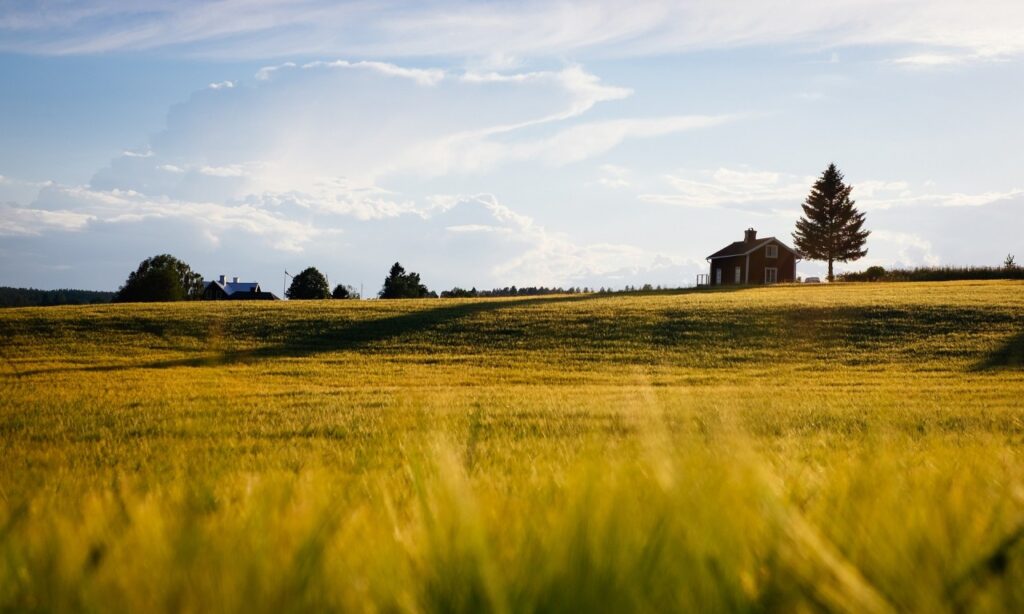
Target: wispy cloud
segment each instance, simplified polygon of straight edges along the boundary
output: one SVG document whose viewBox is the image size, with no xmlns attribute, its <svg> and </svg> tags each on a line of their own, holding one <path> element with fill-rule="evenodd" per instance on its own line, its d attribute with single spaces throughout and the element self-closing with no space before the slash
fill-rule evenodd
<svg viewBox="0 0 1024 614">
<path fill-rule="evenodd" d="M 639 194 L 638 198 L 643 201 L 659 204 L 698 208 L 738 208 L 758 213 L 792 216 L 806 197 L 816 178 L 812 176 L 802 177 L 783 173 L 742 168 L 738 169 L 719 168 L 715 170 L 683 171 L 663 176 L 664 182 L 672 191 Z M 862 209 L 872 211 L 904 207 L 978 207 L 1013 199 L 1024 194 L 1024 190 L 1015 188 L 969 194 L 957 192 L 935 192 L 932 186 L 912 187 L 909 182 L 867 179 L 851 182 L 854 187 L 852 195 Z"/>
<path fill-rule="evenodd" d="M 664 176 L 664 181 L 672 190 L 667 192 L 640 194 L 638 198 L 643 201 L 660 204 L 699 208 L 739 207 L 753 204 L 764 205 L 791 203 L 799 203 L 805 197 L 814 177 L 801 178 L 781 173 L 748 169 L 719 168 L 714 170 L 675 173 Z M 774 212 L 772 207 L 757 207 L 761 212 L 766 214 Z"/>
<path fill-rule="evenodd" d="M 630 187 L 632 185 L 630 179 L 632 173 L 629 169 L 615 165 L 609 164 L 602 164 L 599 169 L 602 175 L 597 181 L 598 184 L 611 189 L 618 189 Z"/>
<path fill-rule="evenodd" d="M 702 49 L 791 43 L 814 49 L 860 45 L 912 45 L 924 49 L 942 47 L 985 56 L 1018 55 L 1023 51 L 1024 6 L 1017 2 L 978 0 L 969 4 L 954 0 L 838 0 L 825 4 L 811 0 L 795 0 L 782 5 L 751 0 L 720 2 L 645 0 L 579 0 L 554 3 L 536 0 L 519 3 L 476 3 L 460 0 L 433 2 L 345 3 L 322 0 L 252 2 L 245 0 L 159 2 L 155 0 L 132 3 L 102 2 L 43 10 L 39 1 L 5 5 L 0 11 L 0 31 L 5 32 L 2 48 L 15 51 L 54 54 L 95 53 L 167 48 L 180 54 L 231 57 L 267 58 L 309 55 L 384 56 L 439 56 L 480 58 L 479 63 L 508 67 L 508 58 L 543 55 L 588 54 L 630 56 Z"/>
</svg>

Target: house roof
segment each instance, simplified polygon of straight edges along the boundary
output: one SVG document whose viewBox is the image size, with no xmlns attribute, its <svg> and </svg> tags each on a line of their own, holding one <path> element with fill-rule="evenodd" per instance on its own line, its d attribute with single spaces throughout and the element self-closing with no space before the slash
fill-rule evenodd
<svg viewBox="0 0 1024 614">
<path fill-rule="evenodd" d="M 237 292 L 229 296 L 229 299 L 234 300 L 280 300 L 277 296 L 270 292 L 258 291 L 252 292 Z"/>
<path fill-rule="evenodd" d="M 214 284 L 225 292 L 229 296 L 239 292 L 260 292 L 259 282 L 230 282 L 220 283 L 219 280 L 212 280 L 205 283 L 208 288 L 210 284 Z"/>
<path fill-rule="evenodd" d="M 720 250 L 707 257 L 708 260 L 722 258 L 747 255 L 768 244 L 773 242 L 793 253 L 797 255 L 797 252 L 774 237 L 767 237 L 750 242 L 744 241 L 734 242 Z"/>
</svg>

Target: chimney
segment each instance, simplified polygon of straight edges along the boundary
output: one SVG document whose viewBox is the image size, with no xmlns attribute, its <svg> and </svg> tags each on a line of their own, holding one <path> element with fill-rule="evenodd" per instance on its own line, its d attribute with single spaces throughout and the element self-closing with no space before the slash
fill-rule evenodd
<svg viewBox="0 0 1024 614">
<path fill-rule="evenodd" d="M 219 278 L 219 283 L 222 285 L 226 284 L 225 283 L 225 279 L 226 279 L 225 275 L 220 275 Z"/>
<path fill-rule="evenodd" d="M 232 283 L 236 283 L 235 284 L 239 283 L 239 278 L 236 276 L 232 278 Z"/>
<path fill-rule="evenodd" d="M 744 233 L 744 241 L 748 243 L 756 240 L 757 231 L 752 228 L 748 228 Z"/>
</svg>

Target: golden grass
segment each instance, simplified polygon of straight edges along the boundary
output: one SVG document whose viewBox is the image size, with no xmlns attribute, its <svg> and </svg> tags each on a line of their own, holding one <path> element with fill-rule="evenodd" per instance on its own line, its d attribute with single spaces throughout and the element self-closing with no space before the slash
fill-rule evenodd
<svg viewBox="0 0 1024 614">
<path fill-rule="evenodd" d="M 353 610 L 358 611 L 1023 611 L 1024 602 L 1024 282 L 861 284 L 659 294 L 430 301 L 125 305 L 0 311 L 0 610 L 211 611 Z"/>
</svg>

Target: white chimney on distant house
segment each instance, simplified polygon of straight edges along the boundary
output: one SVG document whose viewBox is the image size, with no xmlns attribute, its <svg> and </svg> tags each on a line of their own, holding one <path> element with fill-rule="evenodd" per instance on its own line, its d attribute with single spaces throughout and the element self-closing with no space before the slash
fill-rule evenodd
<svg viewBox="0 0 1024 614">
<path fill-rule="evenodd" d="M 232 282 L 237 284 L 239 281 L 239 279 L 236 275 L 234 278 L 233 276 Z"/>
</svg>

